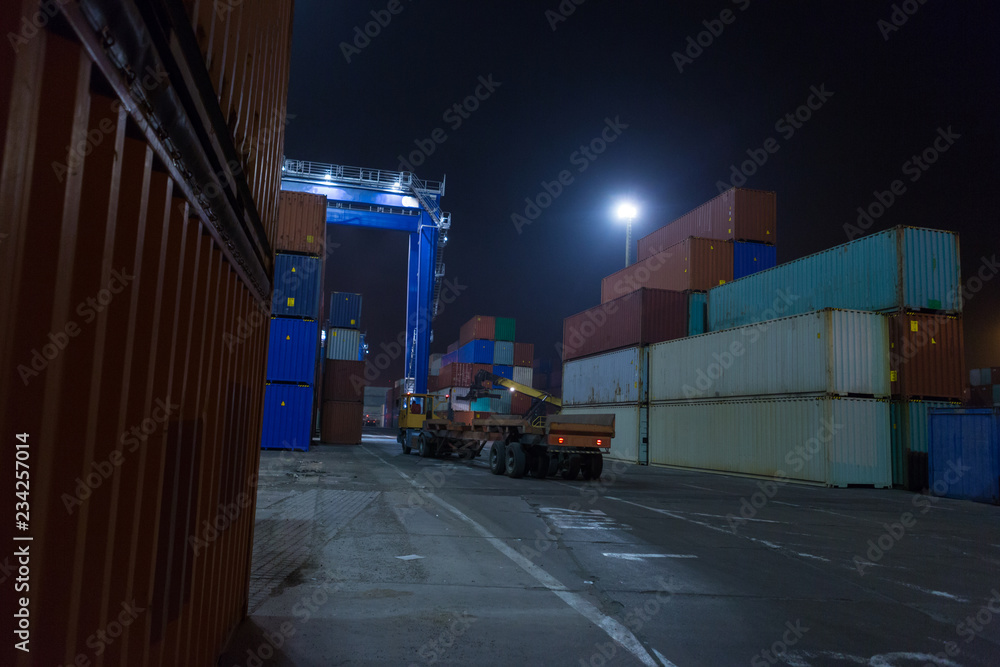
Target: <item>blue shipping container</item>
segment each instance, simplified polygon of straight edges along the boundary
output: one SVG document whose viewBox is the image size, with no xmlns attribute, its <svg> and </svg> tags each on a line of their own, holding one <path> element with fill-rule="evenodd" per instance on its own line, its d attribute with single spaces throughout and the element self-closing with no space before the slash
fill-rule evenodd
<svg viewBox="0 0 1000 667">
<path fill-rule="evenodd" d="M 959 403 L 932 401 L 891 401 L 890 408 L 893 485 L 907 486 L 909 481 L 909 453 L 914 452 L 927 454 L 928 450 L 928 414 L 931 409 L 959 408 Z M 927 486 L 927 481 L 925 478 L 919 486 L 920 490 Z"/>
<path fill-rule="evenodd" d="M 914 310 L 930 309 L 956 313 L 961 311 L 958 235 L 953 232 L 907 227 L 897 227 L 716 287 L 711 290 L 708 305 L 708 324 L 711 331 L 743 326 L 764 320 L 831 308 L 887 312 L 904 308 Z"/>
<path fill-rule="evenodd" d="M 459 348 L 459 362 L 464 363 L 493 364 L 494 341 L 490 340 L 473 340 Z"/>
<path fill-rule="evenodd" d="M 330 297 L 329 323 L 331 327 L 340 328 L 360 328 L 360 323 L 362 300 L 362 294 L 335 292 Z"/>
<path fill-rule="evenodd" d="M 929 412 L 929 450 L 928 461 L 930 489 L 935 495 L 995 504 L 1000 503 L 1000 415 L 996 409 L 954 409 L 948 410 L 934 409 Z"/>
<path fill-rule="evenodd" d="M 513 366 L 514 360 L 514 343 L 509 341 L 496 341 L 494 344 L 494 351 L 492 363 L 497 364 Z"/>
<path fill-rule="evenodd" d="M 307 384 L 313 384 L 315 379 L 316 361 L 319 343 L 319 329 L 317 320 L 306 320 L 290 318 L 271 318 L 267 361 L 266 380 L 273 382 L 287 382 Z"/>
<path fill-rule="evenodd" d="M 688 293 L 689 303 L 688 335 L 691 336 L 706 333 L 707 329 L 706 324 L 708 293 L 702 292 L 692 292 Z"/>
<path fill-rule="evenodd" d="M 307 256 L 282 254 L 278 253 L 275 258 L 274 285 L 272 304 L 272 314 L 277 316 L 319 318 L 321 286 L 322 259 Z"/>
<path fill-rule="evenodd" d="M 513 366 L 509 365 L 493 365 L 493 374 L 504 378 L 513 380 Z"/>
<path fill-rule="evenodd" d="M 750 242 L 734 242 L 734 262 L 733 279 L 735 280 L 776 266 L 776 246 Z"/>
<path fill-rule="evenodd" d="M 311 440 L 311 424 L 313 401 L 313 388 L 309 386 L 282 384 L 268 384 L 265 389 L 265 399 L 261 445 L 261 449 L 291 449 L 308 451 Z"/>
</svg>

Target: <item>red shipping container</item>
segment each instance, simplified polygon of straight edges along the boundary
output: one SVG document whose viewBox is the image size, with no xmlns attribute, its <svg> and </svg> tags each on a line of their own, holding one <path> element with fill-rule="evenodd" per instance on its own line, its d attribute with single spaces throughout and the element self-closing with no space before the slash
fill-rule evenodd
<svg viewBox="0 0 1000 667">
<path fill-rule="evenodd" d="M 360 444 L 362 438 L 363 402 L 324 401 L 321 418 L 321 441 L 330 444 Z"/>
<path fill-rule="evenodd" d="M 495 318 L 492 316 L 475 316 L 463 325 L 460 330 L 459 347 L 473 340 L 493 340 L 495 335 Z"/>
<path fill-rule="evenodd" d="M 511 413 L 518 416 L 523 416 L 530 410 L 533 399 L 527 395 L 517 392 L 515 392 L 511 399 Z"/>
<path fill-rule="evenodd" d="M 602 304 L 630 293 L 643 287 L 681 291 L 706 291 L 721 284 L 733 281 L 733 244 L 712 239 L 690 238 L 602 279 Z"/>
<path fill-rule="evenodd" d="M 890 340 L 890 368 L 892 397 L 962 400 L 966 381 L 964 362 L 964 344 L 963 323 L 961 317 L 934 314 L 914 313 L 898 313 L 889 316 Z"/>
<path fill-rule="evenodd" d="M 564 329 L 561 356 L 564 361 L 637 345 L 646 345 L 687 336 L 688 318 L 687 295 L 680 292 L 644 288 L 625 296 L 618 298 L 564 319 Z"/>
<path fill-rule="evenodd" d="M 325 245 L 327 201 L 326 195 L 281 191 L 279 199 L 277 232 L 274 251 L 301 253 L 317 256 L 323 256 Z"/>
<path fill-rule="evenodd" d="M 454 417 L 453 422 L 471 425 L 473 420 L 490 419 L 491 413 L 487 412 L 470 412 L 460 411 L 453 413 Z"/>
<path fill-rule="evenodd" d="M 365 361 L 336 360 L 326 359 L 324 363 L 322 401 L 339 401 L 364 402 L 364 386 L 368 384 L 365 379 Z"/>
<path fill-rule="evenodd" d="M 776 196 L 774 192 L 741 188 L 734 188 L 712 199 L 663 227 L 638 240 L 638 260 L 643 260 L 690 237 L 698 237 L 734 241 L 747 241 L 776 244 Z"/>
<path fill-rule="evenodd" d="M 533 343 L 518 343 L 514 342 L 514 366 L 533 367 L 534 348 Z"/>
<path fill-rule="evenodd" d="M 479 371 L 485 371 L 492 374 L 493 370 L 492 365 L 482 364 L 470 364 L 472 373 L 470 379 L 470 384 L 460 386 L 472 386 L 474 380 Z M 482 383 L 482 385 L 487 388 L 492 388 L 492 380 L 487 380 Z"/>
</svg>

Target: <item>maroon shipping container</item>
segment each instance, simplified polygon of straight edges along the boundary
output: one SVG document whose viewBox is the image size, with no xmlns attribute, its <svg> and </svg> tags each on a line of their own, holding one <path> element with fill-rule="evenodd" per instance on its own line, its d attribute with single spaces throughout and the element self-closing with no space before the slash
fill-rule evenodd
<svg viewBox="0 0 1000 667">
<path fill-rule="evenodd" d="M 475 377 L 479 370 L 486 370 L 492 373 L 492 366 L 483 364 L 456 363 L 443 367 L 441 373 L 438 377 L 438 387 L 468 387 L 472 385 Z M 487 382 L 484 386 L 491 386 L 491 383 Z"/>
<path fill-rule="evenodd" d="M 892 396 L 902 398 L 915 398 L 961 400 L 966 383 L 966 376 L 964 368 L 964 346 L 963 323 L 961 317 L 919 313 L 900 313 L 889 316 L 891 349 L 890 360 Z"/>
<path fill-rule="evenodd" d="M 325 244 L 327 199 L 325 195 L 282 191 L 279 198 L 278 224 L 274 251 L 299 253 L 320 256 L 324 254 Z"/>
<path fill-rule="evenodd" d="M 533 343 L 520 343 L 514 342 L 514 366 L 531 367 L 533 366 L 534 348 Z"/>
<path fill-rule="evenodd" d="M 486 364 L 470 364 L 472 373 L 469 385 L 459 385 L 462 386 L 471 386 L 477 374 L 481 371 L 485 371 L 489 373 L 493 373 L 493 366 Z M 482 386 L 488 388 L 492 388 L 492 381 L 487 380 L 482 383 Z"/>
<path fill-rule="evenodd" d="M 564 330 L 561 354 L 564 361 L 637 345 L 646 345 L 687 336 L 688 318 L 687 295 L 680 292 L 644 288 L 564 319 Z"/>
<path fill-rule="evenodd" d="M 491 413 L 487 412 L 464 412 L 460 411 L 453 413 L 454 417 L 453 422 L 471 425 L 473 420 L 490 419 Z"/>
<path fill-rule="evenodd" d="M 337 401 L 324 401 L 322 411 L 321 441 L 330 444 L 361 444 L 364 403 Z"/>
<path fill-rule="evenodd" d="M 645 287 L 678 291 L 704 291 L 733 280 L 733 244 L 713 239 L 690 238 L 602 279 L 602 304 Z"/>
<path fill-rule="evenodd" d="M 532 403 L 532 398 L 524 394 L 517 392 L 515 392 L 511 398 L 511 414 L 519 416 L 523 416 L 530 410 Z"/>
<path fill-rule="evenodd" d="M 775 192 L 740 188 L 734 188 L 712 199 L 663 227 L 638 240 L 638 260 L 643 260 L 676 244 L 689 237 L 698 237 L 734 241 L 747 241 L 776 244 L 776 196 Z"/>
<path fill-rule="evenodd" d="M 365 362 L 361 361 L 335 360 L 325 359 L 324 365 L 322 401 L 337 401 L 364 402 L 364 386 L 368 383 L 364 380 L 365 374 Z"/>
<path fill-rule="evenodd" d="M 463 345 L 474 340 L 493 340 L 495 335 L 495 317 L 491 316 L 475 316 L 463 325 L 460 330 L 459 346 Z"/>
</svg>

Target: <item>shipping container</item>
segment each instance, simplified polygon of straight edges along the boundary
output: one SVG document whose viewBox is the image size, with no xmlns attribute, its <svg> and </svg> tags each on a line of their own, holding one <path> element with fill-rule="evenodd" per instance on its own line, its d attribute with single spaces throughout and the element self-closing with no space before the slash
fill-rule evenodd
<svg viewBox="0 0 1000 667">
<path fill-rule="evenodd" d="M 439 387 L 456 386 L 467 387 L 472 385 L 475 378 L 479 371 L 484 370 L 488 372 L 493 372 L 493 366 L 484 364 L 456 363 L 443 367 L 441 375 L 439 377 Z M 487 380 L 482 385 L 488 387 L 493 386 Z"/>
<path fill-rule="evenodd" d="M 695 469 L 824 484 L 828 486 L 866 485 L 878 487 L 892 487 L 892 472 L 888 401 L 878 399 L 820 397 L 776 398 L 748 400 L 704 401 L 651 404 L 649 411 L 649 463 Z"/>
<path fill-rule="evenodd" d="M 430 375 L 439 375 L 443 362 L 444 354 L 436 353 L 429 356 L 429 371 Z"/>
<path fill-rule="evenodd" d="M 503 341 L 497 340 L 494 345 L 494 350 L 492 362 L 494 364 L 512 366 L 514 362 L 514 347 L 515 343 L 508 341 Z"/>
<path fill-rule="evenodd" d="M 290 449 L 308 451 L 311 440 L 311 421 L 313 405 L 313 387 L 305 385 L 275 384 L 268 383 L 265 390 L 264 415 L 261 442 L 261 449 Z"/>
<path fill-rule="evenodd" d="M 460 345 L 458 341 L 454 341 L 448 345 L 447 350 L 448 353 L 455 353 L 459 350 Z"/>
<path fill-rule="evenodd" d="M 328 329 L 325 343 L 326 359 L 331 360 L 359 361 L 360 333 L 357 329 L 333 328 Z"/>
<path fill-rule="evenodd" d="M 272 314 L 276 316 L 318 319 L 320 314 L 321 274 L 322 259 L 305 256 L 284 254 L 279 253 L 275 256 L 274 287 L 272 305 Z"/>
<path fill-rule="evenodd" d="M 490 412 L 486 411 L 479 411 L 475 412 L 471 411 L 455 411 L 453 421 L 457 423 L 472 424 L 474 420 L 481 420 L 488 419 L 492 416 Z"/>
<path fill-rule="evenodd" d="M 458 352 L 458 358 L 461 363 L 493 364 L 494 342 L 490 340 L 473 340 L 463 345 Z"/>
<path fill-rule="evenodd" d="M 688 317 L 688 335 L 693 336 L 707 332 L 707 306 L 708 294 L 703 292 L 689 292 L 688 297 L 689 310 Z"/>
<path fill-rule="evenodd" d="M 533 382 L 533 372 L 532 368 L 525 366 L 515 366 L 513 370 L 513 375 L 512 377 L 513 381 L 528 387 L 534 387 Z"/>
<path fill-rule="evenodd" d="M 516 322 L 514 318 L 495 317 L 495 332 L 494 339 L 497 341 L 506 341 L 511 342 L 515 341 Z"/>
<path fill-rule="evenodd" d="M 965 387 L 963 321 L 961 317 L 918 313 L 898 313 L 889 316 L 891 344 L 891 371 L 893 396 L 904 398 L 928 398 L 962 400 Z"/>
<path fill-rule="evenodd" d="M 364 406 L 362 402 L 323 401 L 322 412 L 321 441 L 327 444 L 355 445 L 361 443 L 363 422 Z"/>
<path fill-rule="evenodd" d="M 647 401 L 647 347 L 634 347 L 571 361 L 564 363 L 562 401 L 563 405 L 637 403 Z"/>
<path fill-rule="evenodd" d="M 498 398 L 490 398 L 490 412 L 499 415 L 512 415 L 512 392 L 507 389 L 501 388 L 497 390 Z"/>
<path fill-rule="evenodd" d="M 1000 405 L 1000 384 L 992 384 L 992 389 L 993 405 Z"/>
<path fill-rule="evenodd" d="M 931 409 L 928 416 L 929 446 L 928 458 L 930 491 L 938 496 L 996 504 L 1000 503 L 1000 412 L 994 409 Z"/>
<path fill-rule="evenodd" d="M 316 320 L 304 320 L 292 318 L 271 318 L 267 359 L 267 368 L 266 377 L 269 382 L 287 382 L 301 384 L 313 384 L 315 380 L 317 354 L 319 345 L 319 328 Z"/>
<path fill-rule="evenodd" d="M 471 410 L 475 412 L 492 412 L 491 408 L 492 406 L 492 399 L 486 397 L 482 397 L 470 401 Z"/>
<path fill-rule="evenodd" d="M 709 328 L 713 331 L 745 325 L 760 321 L 832 307 L 867 311 L 930 310 L 957 313 L 962 310 L 958 235 L 953 232 L 911 227 L 896 227 L 752 275 L 712 289 L 709 296 Z"/>
<path fill-rule="evenodd" d="M 495 318 L 491 316 L 475 316 L 463 325 L 460 329 L 459 345 L 462 346 L 474 340 L 495 340 Z"/>
<path fill-rule="evenodd" d="M 772 192 L 741 188 L 734 188 L 719 195 L 663 227 L 638 240 L 638 257 L 641 261 L 689 237 L 698 237 L 731 241 L 749 241 L 776 244 L 776 194 Z"/>
<path fill-rule="evenodd" d="M 324 364 L 322 401 L 358 402 L 362 401 L 367 390 L 365 376 L 366 362 L 355 360 L 325 359 Z"/>
<path fill-rule="evenodd" d="M 688 305 L 686 295 L 678 291 L 643 289 L 600 305 L 564 319 L 563 341 L 560 352 L 564 362 L 573 359 L 622 348 L 647 345 L 686 336 L 688 328 Z"/>
<path fill-rule="evenodd" d="M 602 280 L 602 304 L 645 287 L 664 290 L 683 291 L 705 291 L 733 280 L 733 244 L 710 239 L 689 238 L 630 266 L 613 273 Z"/>
<path fill-rule="evenodd" d="M 990 370 L 991 384 L 1000 385 L 1000 367 L 992 367 Z"/>
<path fill-rule="evenodd" d="M 515 342 L 513 350 L 514 356 L 513 365 L 517 366 L 530 368 L 533 366 L 534 348 L 534 343 Z"/>
<path fill-rule="evenodd" d="M 992 384 L 991 377 L 991 369 L 972 369 L 969 371 L 970 381 L 970 385 L 974 387 L 977 386 L 988 385 Z M 985 375 L 982 371 L 986 371 Z"/>
<path fill-rule="evenodd" d="M 645 436 L 647 409 L 637 404 L 612 404 L 604 405 L 570 406 L 563 409 L 561 414 L 571 415 L 580 414 L 613 414 L 615 418 L 615 435 L 611 440 L 611 452 L 604 457 L 611 459 L 633 463 L 639 463 L 641 438 Z M 604 474 L 608 474 L 608 469 L 606 465 Z"/>
<path fill-rule="evenodd" d="M 931 409 L 956 408 L 961 407 L 959 403 L 911 400 L 892 400 L 890 406 L 892 448 L 893 484 L 914 491 L 920 491 L 928 487 L 927 457 L 928 453 L 928 414 Z"/>
<path fill-rule="evenodd" d="M 514 367 L 507 365 L 497 365 L 495 364 L 492 371 L 494 375 L 508 379 L 513 379 L 513 375 Z"/>
<path fill-rule="evenodd" d="M 279 198 L 278 219 L 275 248 L 279 252 L 305 254 L 322 258 L 325 254 L 325 245 L 327 198 L 318 194 L 282 191 Z"/>
<path fill-rule="evenodd" d="M 649 347 L 649 401 L 670 401 L 727 397 L 802 394 L 822 394 L 888 397 L 890 392 L 889 359 L 889 332 L 886 316 L 874 313 L 826 309 L 822 311 L 769 321 L 752 327 L 725 330 L 656 344 Z M 568 374 L 564 382 L 564 392 L 569 381 Z"/>
<path fill-rule="evenodd" d="M 525 416 L 531 409 L 533 401 L 532 397 L 516 391 L 512 396 L 511 403 L 511 414 L 517 416 Z"/>
<path fill-rule="evenodd" d="M 776 246 L 749 242 L 735 242 L 733 246 L 733 272 L 732 279 L 735 280 L 776 266 Z"/>
<path fill-rule="evenodd" d="M 353 293 L 333 292 L 330 297 L 330 309 L 328 317 L 329 325 L 336 328 L 355 329 L 360 328 L 360 322 L 363 298 L 361 294 Z"/>
</svg>

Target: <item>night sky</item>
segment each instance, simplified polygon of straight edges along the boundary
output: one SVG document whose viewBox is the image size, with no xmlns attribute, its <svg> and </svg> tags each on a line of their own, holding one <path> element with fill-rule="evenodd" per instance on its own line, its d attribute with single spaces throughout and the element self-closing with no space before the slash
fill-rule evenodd
<svg viewBox="0 0 1000 667">
<path fill-rule="evenodd" d="M 537 355 L 555 359 L 564 317 L 600 303 L 600 278 L 624 266 L 625 229 L 611 214 L 616 200 L 630 195 L 642 208 L 633 233 L 635 240 L 718 194 L 718 181 L 731 181 L 733 164 L 740 165 L 772 137 L 779 147 L 744 185 L 778 192 L 778 262 L 784 262 L 849 241 L 845 228 L 898 178 L 907 189 L 867 231 L 903 224 L 960 231 L 964 278 L 974 275 L 997 250 L 998 118 L 998 13 L 993 3 L 903 2 L 894 18 L 893 2 L 768 3 L 752 0 L 675 3 L 584 1 L 515 2 L 399 0 L 400 10 L 366 47 L 354 50 L 356 31 L 391 3 L 296 0 L 286 153 L 290 158 L 393 170 L 439 127 L 447 137 L 414 172 L 423 179 L 448 179 L 442 207 L 454 215 L 445 261 L 449 279 L 466 288 L 435 322 L 433 351 L 443 351 L 466 319 L 476 314 L 516 317 L 519 339 L 535 343 Z M 406 236 L 331 225 L 329 237 L 338 244 L 327 266 L 327 289 L 364 293 L 363 323 L 372 351 L 402 332 L 405 314 Z M 1000 279 L 994 277 L 966 305 L 966 354 L 969 367 L 1000 365 Z M 512 220 L 564 169 L 574 178 L 534 222 L 517 230 Z M 952 143 L 925 172 L 903 166 L 950 128 Z M 476 91 L 482 78 L 499 84 L 467 119 L 447 111 Z M 799 128 L 778 121 L 807 102 L 815 87 L 826 99 Z M 610 119 L 620 133 L 593 161 L 576 151 L 600 135 Z M 720 33 L 698 52 L 688 41 L 711 28 Z M 403 374 L 401 359 L 375 383 L 386 385 Z M 351 44 L 348 63 L 340 43 Z"/>
</svg>

